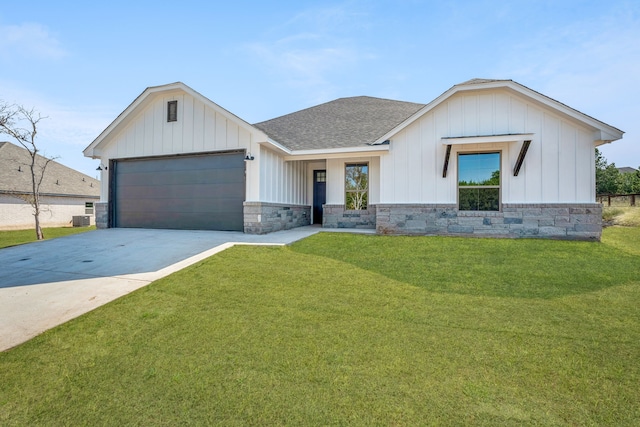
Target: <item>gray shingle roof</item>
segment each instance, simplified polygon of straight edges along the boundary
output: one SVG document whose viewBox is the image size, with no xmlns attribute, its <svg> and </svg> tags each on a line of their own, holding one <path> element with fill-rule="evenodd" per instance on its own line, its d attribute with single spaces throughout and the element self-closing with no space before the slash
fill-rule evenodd
<svg viewBox="0 0 640 427">
<path fill-rule="evenodd" d="M 52 160 L 47 166 L 43 182 L 40 188 L 40 194 L 45 195 L 68 196 L 99 198 L 100 194 L 100 181 Z M 30 193 L 32 187 L 30 170 L 29 172 L 30 156 L 24 148 L 8 142 L 0 142 L 0 193 Z M 38 155 L 36 165 L 43 165 L 46 159 Z"/>
<path fill-rule="evenodd" d="M 637 172 L 637 169 L 630 167 L 620 167 L 618 168 L 617 168 L 620 173 L 633 173 Z"/>
<path fill-rule="evenodd" d="M 425 106 L 421 104 L 362 96 L 356 97 L 342 98 L 313 107 L 259 123 L 253 125 L 266 133 L 269 137 L 289 148 L 295 150 L 340 148 L 361 146 L 374 142 Z"/>
</svg>

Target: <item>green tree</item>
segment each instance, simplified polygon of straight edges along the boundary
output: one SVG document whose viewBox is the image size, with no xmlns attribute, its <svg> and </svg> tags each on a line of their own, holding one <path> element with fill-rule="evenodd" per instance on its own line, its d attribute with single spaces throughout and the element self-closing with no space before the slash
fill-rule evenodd
<svg viewBox="0 0 640 427">
<path fill-rule="evenodd" d="M 597 148 L 595 149 L 596 155 L 596 194 L 619 194 L 620 184 L 620 173 L 614 163 L 608 164 L 601 152 Z"/>
<path fill-rule="evenodd" d="M 636 194 L 640 193 L 640 171 L 637 171 L 629 173 L 620 173 L 618 177 L 618 191 L 623 194 Z"/>
</svg>

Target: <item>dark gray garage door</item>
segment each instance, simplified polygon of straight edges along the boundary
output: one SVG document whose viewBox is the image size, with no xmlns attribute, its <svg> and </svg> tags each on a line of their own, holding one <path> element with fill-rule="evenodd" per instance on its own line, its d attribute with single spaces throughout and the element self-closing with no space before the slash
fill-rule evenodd
<svg viewBox="0 0 640 427">
<path fill-rule="evenodd" d="M 115 181 L 114 186 L 115 200 L 113 224 L 117 227 L 184 229 L 230 230 L 243 231 L 243 203 L 245 196 L 245 167 L 243 153 L 226 153 L 191 156 L 185 156 L 128 160 L 119 160 L 114 163 Z"/>
</svg>

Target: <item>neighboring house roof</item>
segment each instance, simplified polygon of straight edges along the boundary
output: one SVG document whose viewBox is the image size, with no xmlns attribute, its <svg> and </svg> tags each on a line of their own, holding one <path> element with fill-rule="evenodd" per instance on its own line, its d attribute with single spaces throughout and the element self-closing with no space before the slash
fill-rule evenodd
<svg viewBox="0 0 640 427">
<path fill-rule="evenodd" d="M 637 169 L 630 167 L 619 167 L 621 168 L 617 168 L 620 173 L 633 173 L 637 172 Z"/>
<path fill-rule="evenodd" d="M 311 149 L 326 149 L 362 146 L 375 143 L 380 137 L 406 120 L 426 105 L 421 104 L 384 99 L 365 96 L 360 96 L 339 99 L 253 125 L 268 135 L 272 139 L 292 150 Z"/>
<path fill-rule="evenodd" d="M 100 181 L 54 161 L 50 161 L 45 170 L 44 178 L 40 187 L 40 194 L 50 196 L 76 197 L 99 198 L 100 194 Z M 9 194 L 30 194 L 32 190 L 31 174 L 29 168 L 31 161 L 28 151 L 22 147 L 8 142 L 0 142 L 0 193 Z M 36 164 L 40 167 L 47 161 L 44 157 L 37 155 Z"/>
</svg>

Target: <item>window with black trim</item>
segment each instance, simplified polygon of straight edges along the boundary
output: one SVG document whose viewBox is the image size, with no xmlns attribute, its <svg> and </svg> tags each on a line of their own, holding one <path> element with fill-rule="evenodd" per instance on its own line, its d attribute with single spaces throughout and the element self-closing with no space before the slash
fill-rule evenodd
<svg viewBox="0 0 640 427">
<path fill-rule="evenodd" d="M 458 153 L 458 206 L 461 211 L 500 211 L 500 172 L 501 156 L 500 152 L 490 152 L 486 153 Z"/>
<path fill-rule="evenodd" d="M 85 214 L 88 215 L 93 215 L 94 213 L 94 203 L 92 202 L 85 202 Z"/>
<path fill-rule="evenodd" d="M 368 205 L 368 163 L 359 163 L 357 164 L 347 164 L 345 170 L 345 210 L 366 210 Z"/>
<path fill-rule="evenodd" d="M 173 100 L 175 101 L 168 101 L 167 106 L 167 122 L 173 122 L 177 121 L 177 100 Z"/>
</svg>

